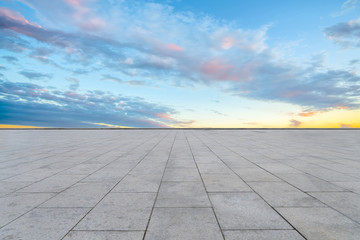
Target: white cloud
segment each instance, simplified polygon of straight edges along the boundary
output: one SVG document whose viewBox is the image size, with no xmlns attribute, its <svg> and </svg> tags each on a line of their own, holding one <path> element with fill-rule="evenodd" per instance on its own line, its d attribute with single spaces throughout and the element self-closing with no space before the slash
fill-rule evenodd
<svg viewBox="0 0 360 240">
<path fill-rule="evenodd" d="M 334 17 L 338 17 L 343 15 L 357 8 L 358 0 L 347 0 L 342 4 L 341 9 L 341 10 L 337 12 L 332 14 L 331 16 Z"/>
</svg>

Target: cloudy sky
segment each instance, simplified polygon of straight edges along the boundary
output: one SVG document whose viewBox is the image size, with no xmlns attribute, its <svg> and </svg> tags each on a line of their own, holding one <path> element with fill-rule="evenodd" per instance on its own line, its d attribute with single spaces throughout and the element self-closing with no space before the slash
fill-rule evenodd
<svg viewBox="0 0 360 240">
<path fill-rule="evenodd" d="M 228 0 L 199 1 L 187 0 L 148 1 L 118 0 L 1 0 L 0 5 L 0 127 L 10 125 L 48 127 L 242 127 L 360 127 L 360 0 L 322 0 L 282 1 L 254 0 L 250 1 Z"/>
</svg>

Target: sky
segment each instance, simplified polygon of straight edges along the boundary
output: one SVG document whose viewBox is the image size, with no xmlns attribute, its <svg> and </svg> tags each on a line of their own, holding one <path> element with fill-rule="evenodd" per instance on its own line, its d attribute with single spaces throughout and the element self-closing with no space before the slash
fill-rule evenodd
<svg viewBox="0 0 360 240">
<path fill-rule="evenodd" d="M 296 0 L 292 1 L 240 0 L 214 1 L 172 0 L 163 1 L 97 0 L 1 0 L 0 5 L 0 127 L 75 127 L 186 128 L 335 128 L 360 127 L 360 0 Z"/>
</svg>

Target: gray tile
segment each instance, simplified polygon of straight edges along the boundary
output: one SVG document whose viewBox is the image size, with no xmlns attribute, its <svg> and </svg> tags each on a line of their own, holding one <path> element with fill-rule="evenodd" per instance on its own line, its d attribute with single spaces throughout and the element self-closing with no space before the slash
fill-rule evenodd
<svg viewBox="0 0 360 240">
<path fill-rule="evenodd" d="M 268 205 L 255 193 L 211 193 L 210 198 L 213 205 L 221 227 L 223 230 L 230 229 L 292 229 L 292 227 L 275 211 Z"/>
<path fill-rule="evenodd" d="M 166 168 L 165 171 L 163 179 L 163 181 L 201 181 L 201 179 L 199 174 L 196 168 Z"/>
<path fill-rule="evenodd" d="M 337 185 L 341 187 L 354 192 L 360 194 L 360 182 L 332 182 L 332 183 Z"/>
<path fill-rule="evenodd" d="M 165 168 L 166 162 L 158 164 L 155 159 L 154 161 L 145 163 L 146 162 L 142 162 L 133 169 L 131 170 L 130 174 L 137 175 L 158 175 L 162 176 L 163 173 Z"/>
<path fill-rule="evenodd" d="M 223 239 L 222 235 L 211 208 L 155 208 L 151 218 L 148 230 L 145 237 L 146 240 L 156 240 L 179 239 L 197 239 L 218 240 Z"/>
<path fill-rule="evenodd" d="M 38 182 L 34 183 L 27 187 L 20 190 L 18 191 L 21 192 L 60 192 L 64 190 L 79 181 L 85 177 L 87 176 L 85 175 L 65 175 L 57 174 L 45 179 Z"/>
<path fill-rule="evenodd" d="M 62 172 L 62 174 L 67 174 L 65 175 L 72 174 L 87 175 L 92 173 L 101 168 L 104 167 L 105 164 L 80 164 L 67 170 Z"/>
<path fill-rule="evenodd" d="M 198 164 L 198 167 L 201 174 L 233 174 L 232 172 L 225 164 L 221 163 L 212 163 L 208 164 Z"/>
<path fill-rule="evenodd" d="M 77 225 L 76 230 L 145 230 L 155 199 L 156 193 L 110 193 Z"/>
<path fill-rule="evenodd" d="M 275 174 L 282 173 L 301 173 L 300 171 L 294 168 L 281 163 L 259 163 L 259 166 L 270 172 Z"/>
<path fill-rule="evenodd" d="M 7 194 L 11 193 L 15 191 L 31 184 L 33 182 L 10 182 L 0 181 L 0 197 Z"/>
<path fill-rule="evenodd" d="M 121 166 L 123 167 L 117 166 L 109 166 L 109 165 L 91 174 L 87 177 L 82 180 L 82 182 L 117 182 L 121 180 L 130 170 L 132 166 Z"/>
<path fill-rule="evenodd" d="M 31 210 L 53 196 L 55 194 L 47 193 L 14 193 L 0 198 L 0 227 L 5 225 L 22 215 Z"/>
<path fill-rule="evenodd" d="M 143 239 L 144 231 L 72 231 L 63 239 L 66 240 L 141 240 Z"/>
<path fill-rule="evenodd" d="M 3 181 L 14 182 L 34 182 L 39 181 L 52 175 L 56 174 L 60 170 L 42 169 L 39 168 L 39 169 L 32 170 L 25 173 L 14 176 L 15 177 L 8 178 L 5 180 Z"/>
<path fill-rule="evenodd" d="M 313 176 L 307 174 L 287 173 L 280 173 L 282 174 L 277 174 L 279 177 L 305 192 L 318 191 L 346 191 L 345 189 L 338 186 L 329 182 L 322 180 Z"/>
<path fill-rule="evenodd" d="M 316 199 L 284 182 L 249 182 L 249 185 L 262 197 L 272 206 L 277 207 L 285 206 L 286 207 L 301 207 L 322 206 L 326 206 Z"/>
<path fill-rule="evenodd" d="M 233 174 L 203 174 L 201 175 L 203 179 L 206 189 L 207 192 L 237 192 L 252 191 L 239 177 L 232 173 Z"/>
<path fill-rule="evenodd" d="M 195 182 L 163 182 L 160 189 L 155 206 L 158 207 L 211 207 L 211 205 L 202 183 L 203 182 L 197 181 Z"/>
<path fill-rule="evenodd" d="M 239 168 L 233 168 L 233 169 L 245 182 L 252 181 L 267 181 L 265 182 L 274 181 L 280 181 L 282 180 L 273 175 L 258 167 L 254 168 L 255 167 L 247 168 Z"/>
<path fill-rule="evenodd" d="M 177 159 L 169 160 L 167 167 L 172 168 L 196 168 L 196 167 L 195 163 L 192 158 L 190 159 Z"/>
<path fill-rule="evenodd" d="M 72 208 L 62 208 L 58 209 L 54 208 L 46 209 L 36 209 L 28 213 L 0 230 L 0 239 L 5 240 L 21 239 L 22 240 L 38 240 L 61 239 L 89 210 L 84 208 L 80 209 Z"/>
<path fill-rule="evenodd" d="M 343 173 L 339 173 L 335 171 L 331 170 L 321 167 L 315 167 L 311 168 L 308 168 L 303 171 L 314 176 L 322 179 L 326 181 L 353 181 L 360 180 L 358 177 L 358 179 L 351 176 Z"/>
<path fill-rule="evenodd" d="M 337 210 L 352 219 L 360 223 L 360 195 L 358 194 L 353 193 L 349 192 L 312 192 L 310 194 L 321 201 Z"/>
<path fill-rule="evenodd" d="M 226 240 L 240 240 L 238 239 L 245 240 L 304 240 L 304 239 L 297 231 L 293 230 L 235 230 L 233 231 L 224 231 L 224 235 Z"/>
<path fill-rule="evenodd" d="M 60 193 L 53 198 L 41 205 L 41 207 L 92 207 L 96 205 L 111 189 L 115 183 L 77 183 L 64 191 Z"/>
<path fill-rule="evenodd" d="M 162 176 L 162 174 L 128 174 L 113 190 L 113 192 L 157 192 L 159 188 Z"/>
<path fill-rule="evenodd" d="M 354 240 L 358 240 L 360 235 L 360 225 L 352 221 L 336 211 L 329 208 L 279 208 L 278 210 L 282 216 L 283 216 L 299 231 L 309 240 L 337 240 L 341 239 Z"/>
</svg>

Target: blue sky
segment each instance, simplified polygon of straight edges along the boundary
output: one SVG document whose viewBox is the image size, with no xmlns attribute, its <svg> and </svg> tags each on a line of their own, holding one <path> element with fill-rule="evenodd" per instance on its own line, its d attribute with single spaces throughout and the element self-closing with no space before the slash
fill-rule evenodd
<svg viewBox="0 0 360 240">
<path fill-rule="evenodd" d="M 62 0 L 56 1 L 34 0 L 8 0 L 0 2 L 0 124 L 47 127 L 360 127 L 359 99 L 360 93 L 360 4 L 358 0 L 336 1 L 167 1 L 130 1 Z"/>
</svg>

